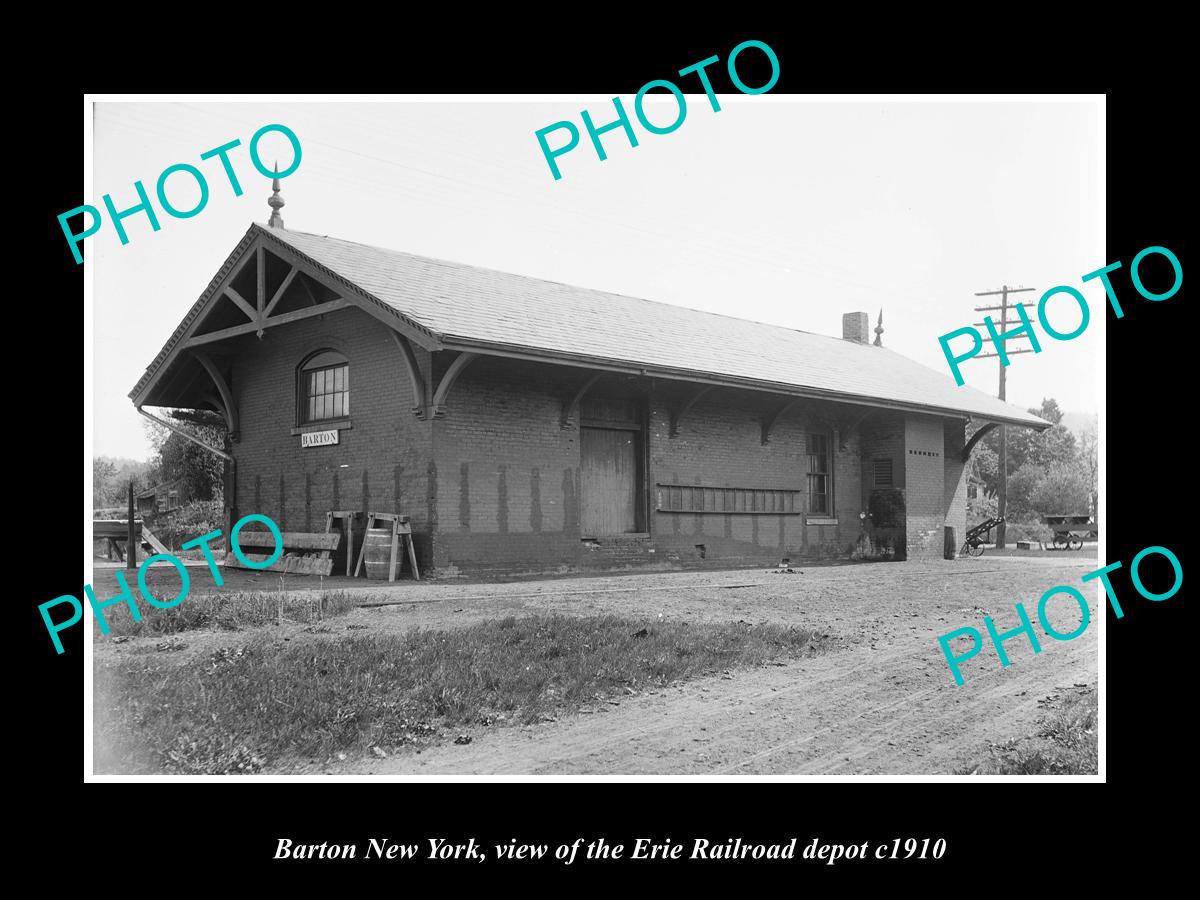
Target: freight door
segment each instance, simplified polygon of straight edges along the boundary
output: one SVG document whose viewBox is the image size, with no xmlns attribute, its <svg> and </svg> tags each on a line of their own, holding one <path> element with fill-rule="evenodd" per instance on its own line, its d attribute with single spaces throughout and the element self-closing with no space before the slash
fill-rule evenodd
<svg viewBox="0 0 1200 900">
<path fill-rule="evenodd" d="M 581 451 L 581 536 L 588 537 L 637 532 L 637 493 L 638 471 L 637 459 L 639 435 L 638 431 L 584 427 L 580 429 Z"/>
</svg>

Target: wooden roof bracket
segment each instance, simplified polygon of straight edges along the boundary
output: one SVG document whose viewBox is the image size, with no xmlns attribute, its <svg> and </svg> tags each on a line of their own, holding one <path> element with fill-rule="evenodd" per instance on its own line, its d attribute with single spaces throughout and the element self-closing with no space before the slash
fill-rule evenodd
<svg viewBox="0 0 1200 900">
<path fill-rule="evenodd" d="M 691 393 L 671 415 L 669 429 L 669 437 L 673 438 L 677 436 L 679 424 L 682 419 L 696 404 L 702 398 L 716 387 L 715 385 L 703 386 Z"/>
<path fill-rule="evenodd" d="M 394 330 L 389 330 L 391 335 L 401 352 L 410 383 L 414 403 L 412 411 L 416 418 L 423 420 L 427 418 L 432 401 L 428 394 L 428 388 L 411 344 L 405 336 Z"/>
<path fill-rule="evenodd" d="M 191 348 L 192 354 L 202 365 L 213 381 L 220 395 L 231 441 L 238 441 L 240 437 L 238 415 L 230 387 L 213 361 L 205 352 Z"/>
<path fill-rule="evenodd" d="M 845 440 L 848 433 L 858 429 L 867 418 L 879 410 L 873 408 L 869 408 L 856 418 L 849 424 L 838 430 L 838 449 L 842 451 L 846 450 Z"/>
<path fill-rule="evenodd" d="M 769 443 L 770 433 L 773 428 L 780 418 L 796 404 L 800 402 L 803 398 L 796 397 L 788 401 L 776 410 L 773 414 L 763 417 L 762 424 L 761 443 L 766 446 Z"/>
<path fill-rule="evenodd" d="M 963 462 L 967 462 L 972 451 L 978 442 L 992 430 L 998 427 L 999 423 L 992 422 L 981 427 L 970 439 L 963 448 L 961 458 Z"/>
<path fill-rule="evenodd" d="M 579 412 L 582 400 L 587 391 L 591 389 L 599 379 L 604 376 L 605 372 L 599 371 L 587 378 L 569 400 L 564 401 L 561 423 L 561 428 L 570 428 L 577 424 L 579 417 Z"/>
<path fill-rule="evenodd" d="M 472 352 L 462 352 L 454 360 L 443 375 L 433 396 L 431 406 L 431 417 L 440 418 L 444 416 L 446 411 L 445 406 L 449 392 L 458 378 L 466 367 L 478 358 L 479 354 Z"/>
</svg>

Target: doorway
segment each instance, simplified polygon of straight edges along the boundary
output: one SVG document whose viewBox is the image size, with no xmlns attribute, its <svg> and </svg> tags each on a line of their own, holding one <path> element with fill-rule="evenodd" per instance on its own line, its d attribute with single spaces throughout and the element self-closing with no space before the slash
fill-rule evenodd
<svg viewBox="0 0 1200 900">
<path fill-rule="evenodd" d="M 647 516 L 646 467 L 644 439 L 646 412 L 644 398 L 603 394 L 584 398 L 581 409 L 580 448 L 580 519 L 581 537 L 591 538 L 608 535 L 645 533 Z"/>
<path fill-rule="evenodd" d="M 632 429 L 580 427 L 581 455 L 581 536 L 590 537 L 638 532 L 640 432 Z"/>
</svg>

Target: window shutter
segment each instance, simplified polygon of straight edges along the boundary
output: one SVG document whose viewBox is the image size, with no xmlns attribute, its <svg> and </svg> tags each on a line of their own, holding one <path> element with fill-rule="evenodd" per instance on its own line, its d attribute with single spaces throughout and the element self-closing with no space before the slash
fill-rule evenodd
<svg viewBox="0 0 1200 900">
<path fill-rule="evenodd" d="M 877 459 L 874 462 L 874 475 L 873 479 L 874 487 L 879 488 L 889 488 L 893 486 L 893 462 L 891 458 Z"/>
</svg>

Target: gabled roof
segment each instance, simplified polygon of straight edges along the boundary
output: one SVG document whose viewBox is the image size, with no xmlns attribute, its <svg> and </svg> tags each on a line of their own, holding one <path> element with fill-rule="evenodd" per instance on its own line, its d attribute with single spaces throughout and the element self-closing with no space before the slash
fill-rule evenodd
<svg viewBox="0 0 1200 900">
<path fill-rule="evenodd" d="M 310 262 L 356 287 L 367 298 L 391 310 L 408 326 L 415 324 L 445 348 L 519 355 L 581 365 L 622 366 L 652 374 L 952 415 L 966 415 L 1042 429 L 1050 423 L 968 386 L 957 386 L 950 377 L 885 348 L 707 312 L 394 251 L 323 236 L 254 225 L 246 237 L 258 234 L 291 248 Z M 203 295 L 131 394 L 136 394 L 154 373 L 206 299 Z"/>
</svg>

